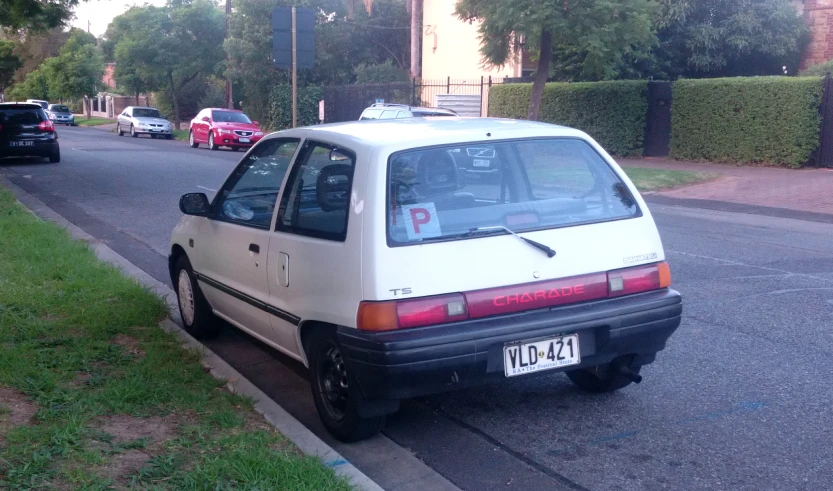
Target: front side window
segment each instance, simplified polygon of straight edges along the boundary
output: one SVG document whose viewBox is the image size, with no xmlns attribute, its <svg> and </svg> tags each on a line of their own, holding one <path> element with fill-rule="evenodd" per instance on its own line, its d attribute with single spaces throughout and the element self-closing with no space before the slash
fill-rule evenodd
<svg viewBox="0 0 833 491">
<path fill-rule="evenodd" d="M 292 158 L 299 143 L 298 139 L 273 139 L 263 141 L 252 149 L 223 186 L 213 204 L 214 214 L 216 219 L 259 228 L 268 228 L 270 225 L 281 184 L 290 164 Z"/>
<path fill-rule="evenodd" d="M 391 245 L 466 238 L 489 232 L 504 233 L 499 227 L 505 227 L 515 232 L 537 230 L 636 217 L 641 213 L 628 189 L 605 161 L 588 143 L 575 138 L 519 140 L 495 143 L 465 143 L 449 146 L 411 150 L 394 154 L 388 162 L 388 234 Z"/>
<path fill-rule="evenodd" d="M 155 118 L 160 118 L 162 117 L 160 113 L 157 109 L 149 108 L 133 108 L 133 116 L 138 118 L 142 117 Z"/>
<path fill-rule="evenodd" d="M 251 124 L 253 122 L 245 114 L 240 112 L 226 111 L 212 111 L 212 118 L 214 122 L 239 123 Z"/>
<path fill-rule="evenodd" d="M 300 165 L 296 164 L 290 174 L 282 200 L 277 226 L 278 230 L 296 234 L 336 241 L 344 241 L 346 237 L 355 156 L 353 152 L 329 144 L 307 141 L 299 155 Z"/>
</svg>

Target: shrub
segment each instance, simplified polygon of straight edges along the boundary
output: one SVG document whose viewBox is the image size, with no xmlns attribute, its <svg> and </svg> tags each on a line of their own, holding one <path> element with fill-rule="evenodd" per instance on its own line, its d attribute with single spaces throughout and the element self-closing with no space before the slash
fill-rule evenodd
<svg viewBox="0 0 833 491">
<path fill-rule="evenodd" d="M 354 74 L 356 77 L 356 84 L 372 84 L 402 82 L 408 82 L 410 79 L 407 71 L 393 64 L 392 60 L 388 60 L 383 63 L 377 64 L 360 64 L 354 68 Z"/>
<path fill-rule="evenodd" d="M 818 145 L 820 124 L 819 107 L 822 94 L 822 79 L 817 77 L 756 77 L 691 80 L 682 80 L 675 83 L 673 89 L 671 155 L 675 158 L 691 160 L 705 160 L 730 163 L 767 163 L 793 167 L 798 167 L 807 162 Z"/>
<path fill-rule="evenodd" d="M 647 109 L 647 81 L 613 81 L 589 83 L 548 83 L 545 87 L 539 115 L 540 121 L 573 127 L 586 132 L 611 153 L 622 156 L 642 155 Z M 489 95 L 489 116 L 525 119 L 528 111 L 531 88 L 531 84 L 502 84 L 491 87 Z"/>
<path fill-rule="evenodd" d="M 291 85 L 280 85 L 272 88 L 270 96 L 269 115 L 267 126 L 273 131 L 292 127 L 292 96 Z M 312 125 L 318 123 L 318 103 L 323 97 L 323 89 L 318 86 L 305 86 L 297 88 L 297 112 L 298 126 Z"/>
</svg>

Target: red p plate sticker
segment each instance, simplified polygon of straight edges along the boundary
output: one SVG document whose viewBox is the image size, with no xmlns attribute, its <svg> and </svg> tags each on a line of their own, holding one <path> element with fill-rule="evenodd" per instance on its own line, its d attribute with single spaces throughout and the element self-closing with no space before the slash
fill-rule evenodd
<svg viewBox="0 0 833 491">
<path fill-rule="evenodd" d="M 403 211 L 406 230 L 409 239 L 414 240 L 437 237 L 442 235 L 439 221 L 434 203 L 420 203 L 422 204 L 406 205 L 402 207 Z"/>
</svg>

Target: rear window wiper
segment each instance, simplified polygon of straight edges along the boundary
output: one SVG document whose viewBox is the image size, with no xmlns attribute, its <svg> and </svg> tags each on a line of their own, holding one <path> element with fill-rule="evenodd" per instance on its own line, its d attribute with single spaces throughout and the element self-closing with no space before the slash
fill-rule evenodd
<svg viewBox="0 0 833 491">
<path fill-rule="evenodd" d="M 521 236 L 508 228 L 503 226 L 492 226 L 488 227 L 471 228 L 467 233 L 461 235 L 468 237 L 473 237 L 479 235 L 488 235 L 496 232 L 503 233 L 507 233 L 517 238 L 542 251 L 550 258 L 554 257 L 556 255 L 556 251 L 544 244 Z"/>
</svg>

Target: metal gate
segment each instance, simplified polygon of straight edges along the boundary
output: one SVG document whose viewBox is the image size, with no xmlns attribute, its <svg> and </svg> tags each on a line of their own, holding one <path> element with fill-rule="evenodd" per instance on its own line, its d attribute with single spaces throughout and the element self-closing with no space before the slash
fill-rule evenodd
<svg viewBox="0 0 833 491">
<path fill-rule="evenodd" d="M 669 156 L 670 150 L 671 122 L 672 88 L 672 82 L 658 82 L 650 81 L 648 85 L 647 99 L 648 105 L 644 142 L 644 156 L 659 157 Z"/>
<path fill-rule="evenodd" d="M 823 91 L 822 100 L 819 109 L 821 120 L 819 146 L 817 150 L 812 155 L 808 166 L 833 168 L 833 80 L 829 71 L 823 81 Z"/>
</svg>

